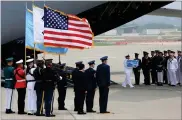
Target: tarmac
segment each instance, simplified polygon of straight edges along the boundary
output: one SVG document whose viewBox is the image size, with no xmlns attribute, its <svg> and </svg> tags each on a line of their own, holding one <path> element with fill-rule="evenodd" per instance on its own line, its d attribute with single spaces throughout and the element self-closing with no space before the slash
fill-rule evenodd
<svg viewBox="0 0 182 120">
<path fill-rule="evenodd" d="M 73 88 L 67 88 L 67 94 L 65 102 L 67 111 L 59 111 L 58 108 L 57 99 L 58 95 L 57 90 L 55 90 L 54 109 L 53 113 L 57 116 L 53 118 L 40 117 L 24 115 L 17 115 L 17 90 L 14 91 L 13 99 L 13 103 L 12 107 L 16 114 L 5 114 L 5 89 L 1 87 L 1 119 L 8 120 L 44 120 L 51 119 L 56 120 L 68 119 L 72 120 L 89 119 L 93 120 L 96 119 L 114 119 L 123 120 L 130 119 L 137 120 L 135 119 L 144 120 L 150 119 L 157 120 L 182 120 L 182 87 L 176 86 L 178 87 L 171 87 L 167 85 L 163 86 L 153 86 L 155 85 L 147 86 L 143 85 L 143 76 L 141 72 L 141 85 L 134 88 L 128 88 L 130 87 L 125 88 L 121 87 L 121 83 L 125 80 L 125 76 L 123 73 L 123 61 L 125 55 L 130 54 L 133 59 L 134 53 L 137 52 L 142 56 L 142 51 L 149 51 L 157 49 L 162 51 L 170 49 L 175 51 L 181 48 L 181 44 L 173 44 L 165 45 L 154 43 L 156 44 L 150 45 L 132 44 L 121 46 L 103 46 L 95 47 L 91 49 L 82 51 L 78 50 L 69 50 L 66 56 L 61 56 L 61 61 L 67 63 L 67 65 L 75 67 L 75 61 L 83 60 L 84 63 L 86 63 L 90 60 L 96 59 L 96 64 L 97 66 L 100 62 L 99 58 L 106 55 L 110 57 L 108 63 L 111 67 L 111 72 L 112 74 L 111 79 L 120 85 L 114 85 L 110 87 L 108 105 L 108 111 L 112 112 L 109 114 L 99 114 L 99 93 L 97 88 L 95 98 L 94 105 L 94 109 L 98 113 L 88 113 L 85 115 L 79 115 L 73 111 L 74 107 L 74 95 Z M 59 62 L 58 61 L 58 55 L 51 55 L 46 54 L 45 57 L 48 58 L 53 58 L 55 63 Z M 134 79 L 132 74 L 132 83 L 134 83 Z M 39 55 L 39 59 L 43 56 Z M 27 111 L 27 105 L 25 109 Z"/>
<path fill-rule="evenodd" d="M 139 86 L 135 86 L 135 88 L 122 88 L 121 85 L 114 85 L 110 87 L 108 105 L 108 111 L 112 112 L 109 114 L 99 114 L 99 97 L 98 90 L 96 90 L 96 92 L 94 104 L 94 110 L 98 111 L 96 112 L 98 113 L 88 113 L 85 115 L 79 115 L 75 112 L 73 111 L 74 107 L 74 93 L 72 88 L 68 88 L 67 90 L 67 94 L 65 102 L 65 107 L 69 109 L 65 111 L 59 111 L 58 109 L 57 98 L 58 97 L 57 90 L 55 90 L 54 109 L 53 113 L 57 116 L 56 117 L 50 118 L 33 116 L 23 115 L 18 115 L 17 112 L 17 91 L 15 90 L 14 92 L 12 109 L 16 112 L 15 114 L 5 114 L 5 89 L 1 88 L 2 99 L 1 104 L 1 119 L 8 120 L 40 120 L 55 119 L 59 120 L 68 119 L 73 120 L 88 119 L 92 120 L 97 119 L 116 119 L 120 120 L 131 119 L 137 120 L 135 119 L 145 120 L 150 119 L 157 120 L 161 119 L 172 120 L 181 120 L 182 118 L 182 87 L 173 87 L 165 86 L 161 87 L 155 86 L 145 86 L 143 85 Z M 26 105 L 25 111 L 27 110 L 27 106 Z M 27 103 L 27 98 L 26 101 Z"/>
</svg>

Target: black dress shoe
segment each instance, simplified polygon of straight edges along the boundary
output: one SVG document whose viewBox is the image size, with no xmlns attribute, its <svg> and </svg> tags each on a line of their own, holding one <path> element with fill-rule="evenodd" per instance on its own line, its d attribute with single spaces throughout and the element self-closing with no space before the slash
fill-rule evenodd
<svg viewBox="0 0 182 120">
<path fill-rule="evenodd" d="M 87 113 L 84 112 L 78 112 L 78 114 L 83 115 Z"/>
<path fill-rule="evenodd" d="M 102 114 L 107 114 L 111 112 L 108 111 L 104 111 L 106 112 L 99 112 Z"/>
<path fill-rule="evenodd" d="M 18 112 L 18 114 L 27 114 L 27 112 Z"/>
<path fill-rule="evenodd" d="M 45 116 L 45 114 L 34 114 L 37 116 Z"/>
<path fill-rule="evenodd" d="M 97 111 L 91 110 L 87 110 L 87 112 L 94 113 Z"/>
<path fill-rule="evenodd" d="M 58 110 L 67 110 L 67 108 L 58 108 Z"/>
<path fill-rule="evenodd" d="M 6 109 L 6 112 L 4 113 L 9 114 L 14 114 L 15 112 L 10 109 Z"/>
<path fill-rule="evenodd" d="M 28 115 L 35 115 L 32 113 L 28 113 Z"/>
<path fill-rule="evenodd" d="M 57 116 L 52 114 L 50 115 L 46 115 L 46 117 L 53 117 Z"/>
</svg>

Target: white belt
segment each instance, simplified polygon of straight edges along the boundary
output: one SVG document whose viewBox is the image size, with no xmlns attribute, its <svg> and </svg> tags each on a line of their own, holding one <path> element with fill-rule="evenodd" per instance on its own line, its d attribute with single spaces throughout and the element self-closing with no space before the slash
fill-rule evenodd
<svg viewBox="0 0 182 120">
<path fill-rule="evenodd" d="M 22 82 L 27 80 L 24 79 L 22 80 L 17 80 L 17 82 Z"/>
<path fill-rule="evenodd" d="M 14 80 L 11 78 L 7 79 L 4 80 Z"/>
</svg>

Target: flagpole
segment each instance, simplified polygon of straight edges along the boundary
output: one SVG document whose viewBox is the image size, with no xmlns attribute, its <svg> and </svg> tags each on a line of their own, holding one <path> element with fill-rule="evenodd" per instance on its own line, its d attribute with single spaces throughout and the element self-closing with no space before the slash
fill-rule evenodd
<svg viewBox="0 0 182 120">
<path fill-rule="evenodd" d="M 61 64 L 61 60 L 60 55 L 59 53 L 59 64 Z"/>
<path fill-rule="evenodd" d="M 36 61 L 35 47 L 36 43 L 34 43 L 34 61 Z"/>
<path fill-rule="evenodd" d="M 26 64 L 26 36 L 25 39 L 25 59 L 24 57 L 25 61 L 25 66 Z M 25 36 L 26 34 L 26 24 L 27 20 L 25 23 Z M 26 4 L 26 8 L 25 12 L 27 12 L 27 1 Z M 26 17 L 26 16 L 25 15 L 25 17 Z"/>
</svg>

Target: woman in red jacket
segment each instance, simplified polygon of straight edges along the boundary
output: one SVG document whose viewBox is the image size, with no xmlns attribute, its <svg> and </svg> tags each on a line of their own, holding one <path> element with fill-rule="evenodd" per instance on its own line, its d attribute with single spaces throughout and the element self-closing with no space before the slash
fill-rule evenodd
<svg viewBox="0 0 182 120">
<path fill-rule="evenodd" d="M 23 60 L 18 61 L 17 62 L 16 61 L 17 67 L 14 71 L 16 81 L 15 88 L 17 89 L 18 95 L 18 114 L 26 114 L 26 112 L 24 112 L 25 104 L 26 87 L 25 73 L 23 69 Z"/>
</svg>

